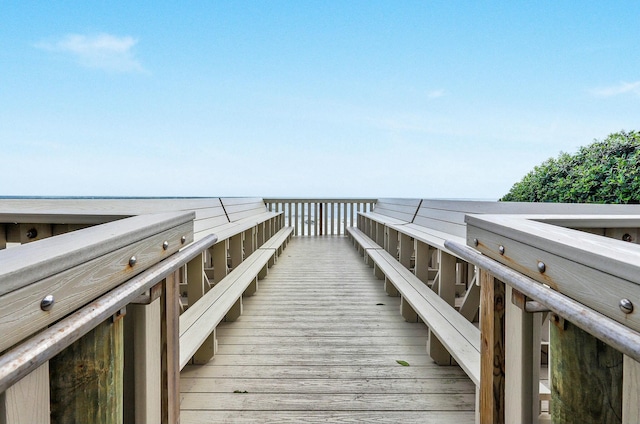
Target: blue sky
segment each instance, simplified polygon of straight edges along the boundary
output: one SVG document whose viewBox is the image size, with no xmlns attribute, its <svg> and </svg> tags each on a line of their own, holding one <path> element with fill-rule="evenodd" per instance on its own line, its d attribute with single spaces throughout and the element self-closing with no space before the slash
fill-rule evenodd
<svg viewBox="0 0 640 424">
<path fill-rule="evenodd" d="M 561 151 L 569 152 L 615 131 L 640 129 L 640 1 L 551 1 L 529 2 L 431 1 L 347 1 L 57 2 L 7 1 L 0 2 L 0 146 L 5 178 L 0 179 L 0 195 L 223 196 L 228 195 L 378 197 L 498 198 L 537 164 Z"/>
</svg>

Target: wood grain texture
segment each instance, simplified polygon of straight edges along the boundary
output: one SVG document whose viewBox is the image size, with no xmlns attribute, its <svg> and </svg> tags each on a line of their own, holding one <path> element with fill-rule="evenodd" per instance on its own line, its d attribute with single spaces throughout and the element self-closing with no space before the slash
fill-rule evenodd
<svg viewBox="0 0 640 424">
<path fill-rule="evenodd" d="M 640 395 L 640 364 L 629 357 L 625 356 L 624 358 L 623 383 L 623 399 L 622 424 L 629 424 L 640 422 L 640 403 L 638 399 Z"/>
<path fill-rule="evenodd" d="M 551 350 L 550 359 L 552 409 L 551 414 L 553 423 L 561 424 L 578 422 L 588 424 L 610 424 L 622 422 L 623 394 L 623 355 L 617 351 L 566 320 L 552 320 L 550 346 Z"/>
<path fill-rule="evenodd" d="M 50 361 L 51 405 L 51 421 L 57 423 L 122 423 L 123 412 L 124 322 L 122 318 L 113 321 L 108 319 L 68 347 Z"/>
<path fill-rule="evenodd" d="M 153 235 L 48 277 L 0 297 L 0 333 L 4 335 L 0 340 L 0 350 L 6 349 L 26 337 L 86 304 L 152 265 L 168 257 L 182 246 L 179 239 L 184 236 L 191 242 L 192 223 L 188 222 Z M 40 300 L 48 294 L 53 295 L 56 301 L 51 311 L 41 311 Z M 129 260 L 134 255 L 138 260 L 134 267 L 129 266 Z M 169 241 L 169 249 L 163 250 L 162 245 L 164 241 Z M 38 242 L 45 243 L 54 238 Z M 20 247 L 35 246 L 35 244 Z M 17 250 L 21 247 L 8 250 Z"/>
<path fill-rule="evenodd" d="M 481 329 L 481 359 L 480 404 L 480 419 L 482 424 L 503 424 L 505 419 L 504 410 L 504 396 L 505 372 L 504 331 L 505 293 L 504 284 L 485 271 L 481 269 L 481 317 L 480 321 Z"/>
<path fill-rule="evenodd" d="M 0 424 L 31 424 L 35 423 L 44 424 L 50 423 L 50 399 L 49 376 L 49 363 L 47 362 L 41 366 L 7 390 L 0 394 Z"/>
<path fill-rule="evenodd" d="M 182 423 L 220 422 L 409 422 L 474 423 L 475 386 L 459 367 L 438 367 L 427 357 L 425 349 L 427 330 L 424 324 L 405 322 L 399 312 L 400 299 L 388 297 L 368 266 L 344 237 L 294 238 L 265 279 L 261 281 L 260 289 L 255 295 L 244 300 L 244 312 L 235 323 L 221 323 L 218 329 L 219 351 L 213 360 L 202 366 L 187 365 L 182 372 Z M 396 360 L 407 360 L 409 367 L 400 366 Z M 236 390 L 249 393 L 232 393 Z"/>
<path fill-rule="evenodd" d="M 640 317 L 636 314 L 625 314 L 620 310 L 618 302 L 623 298 L 629 299 L 635 304 L 640 304 L 640 279 L 638 269 L 640 261 L 640 246 L 604 237 L 540 223 L 534 223 L 521 219 L 498 217 L 490 222 L 493 227 L 489 229 L 478 227 L 474 224 L 470 224 L 468 230 L 468 242 L 474 238 L 479 241 L 477 249 L 489 257 L 539 282 L 547 285 L 573 299 L 631 328 L 640 331 Z M 544 273 L 539 272 L 537 265 L 540 260 L 547 266 Z M 499 245 L 504 247 L 505 254 L 498 253 Z M 498 229 L 498 222 L 506 227 Z"/>
</svg>

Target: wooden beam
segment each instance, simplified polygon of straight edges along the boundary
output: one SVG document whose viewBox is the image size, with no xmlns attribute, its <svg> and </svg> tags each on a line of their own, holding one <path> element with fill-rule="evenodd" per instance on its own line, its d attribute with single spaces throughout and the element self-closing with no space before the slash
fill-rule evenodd
<svg viewBox="0 0 640 424">
<path fill-rule="evenodd" d="M 143 270 L 159 262 L 179 250 L 182 245 L 181 238 L 185 235 L 185 243 L 191 241 L 193 223 L 190 221 L 134 242 L 131 237 L 139 238 L 139 232 L 146 233 L 151 229 L 143 225 L 145 219 L 133 221 L 138 231 L 127 225 L 128 230 L 116 238 L 110 230 L 117 223 L 106 224 L 100 237 L 86 239 L 91 235 L 98 236 L 92 231 L 95 227 L 42 240 L 37 244 L 32 243 L 5 250 L 0 265 L 0 334 L 0 351 L 13 345 L 25 337 L 47 326 L 83 306 L 107 291 L 126 281 Z M 53 308 L 47 311 L 41 309 L 39 301 L 48 295 L 53 295 L 55 302 Z M 104 253 L 104 246 L 98 246 L 94 243 L 102 239 L 107 246 L 116 247 L 113 251 Z M 162 246 L 166 240 L 170 244 L 166 251 Z M 155 224 L 159 225 L 156 218 L 147 218 Z M 86 262 L 78 262 L 78 257 L 87 258 Z M 137 258 L 134 265 L 129 264 L 132 257 Z M 73 243 L 81 240 L 86 242 L 80 245 Z"/>
<path fill-rule="evenodd" d="M 179 340 L 179 301 L 178 276 L 176 272 L 166 278 L 163 285 L 163 295 L 161 299 L 161 320 L 162 366 L 161 407 L 162 415 L 161 419 L 162 424 L 178 424 L 180 416 L 180 391 L 179 387 L 180 375 Z"/>
<path fill-rule="evenodd" d="M 429 245 L 415 239 L 415 267 L 414 272 L 417 277 L 426 285 L 429 280 L 429 266 L 431 250 Z"/>
<path fill-rule="evenodd" d="M 50 398 L 49 375 L 49 362 L 45 363 L 4 392 L 0 394 L 0 423 L 5 424 L 30 424 L 35 423 L 42 424 L 46 424 L 50 423 Z"/>
<path fill-rule="evenodd" d="M 394 258 L 398 258 L 398 231 L 390 227 L 386 227 L 386 232 L 387 232 L 385 240 L 385 248 Z"/>
<path fill-rule="evenodd" d="M 481 370 L 480 393 L 480 420 L 482 424 L 505 424 L 504 412 L 505 382 L 505 334 L 504 323 L 505 293 L 504 284 L 482 269 L 480 273 L 481 283 L 481 304 L 480 308 L 481 314 L 480 324 L 481 328 Z"/>
<path fill-rule="evenodd" d="M 203 264 L 204 252 L 197 256 L 187 264 L 187 286 L 189 307 L 192 306 L 205 295 L 209 288 L 205 281 L 204 262 Z M 193 357 L 194 364 L 207 364 L 215 354 L 215 350 L 216 342 L 214 333 L 211 333 L 196 352 Z M 214 261 L 216 261 L 216 257 L 220 256 L 220 251 L 223 250 L 219 246 L 214 255 Z M 217 245 L 225 247 L 225 241 L 224 240 L 212 246 L 215 251 Z M 225 248 L 224 266 L 226 270 L 226 250 Z M 215 266 L 221 266 L 218 260 Z"/>
<path fill-rule="evenodd" d="M 623 385 L 623 401 L 622 424 L 636 424 L 640 422 L 640 402 L 637 401 L 640 397 L 640 363 L 637 362 L 625 355 L 624 358 Z"/>
<path fill-rule="evenodd" d="M 414 247 L 410 237 L 404 233 L 400 233 L 400 237 L 399 242 L 400 243 L 399 250 L 399 259 L 400 263 L 408 269 L 410 269 L 411 256 L 413 255 Z"/>
<path fill-rule="evenodd" d="M 51 402 L 51 418 L 53 422 L 104 423 L 122 423 L 123 415 L 123 370 L 124 362 L 123 335 L 124 323 L 121 316 L 114 319 L 108 319 L 54 357 L 50 362 Z"/>
<path fill-rule="evenodd" d="M 212 258 L 214 271 L 214 277 L 211 283 L 215 284 L 221 281 L 228 274 L 227 263 L 228 239 L 217 242 L 212 248 L 209 249 Z M 208 291 L 209 287 L 205 287 L 205 292 Z"/>
<path fill-rule="evenodd" d="M 623 355 L 614 349 L 578 327 L 554 314 L 551 320 L 550 360 L 552 408 L 551 415 L 553 424 L 576 423 L 619 423 L 622 417 L 623 365 Z"/>
<path fill-rule="evenodd" d="M 158 406 L 161 402 L 161 316 L 161 298 L 155 298 L 151 303 L 131 305 L 127 306 L 127 314 L 125 318 L 125 392 L 124 423 L 130 423 L 152 424 L 161 422 L 161 411 Z"/>
<path fill-rule="evenodd" d="M 436 293 L 451 306 L 454 307 L 455 303 L 456 258 L 440 250 L 437 251 L 438 259 L 438 276 L 439 282 Z M 440 365 L 450 365 L 454 363 L 451 355 L 442 342 L 430 331 L 427 347 L 427 352 L 436 363 Z M 416 254 L 416 273 L 418 269 L 418 254 Z M 420 245 L 428 246 L 425 243 L 417 242 Z"/>
<path fill-rule="evenodd" d="M 2 224 L 0 224 L 0 250 L 4 249 L 6 248 L 7 238 L 6 229 L 6 225 Z"/>
<path fill-rule="evenodd" d="M 539 390 L 540 344 L 540 330 L 542 323 L 542 314 L 533 314 L 525 312 L 512 302 L 508 301 L 505 304 L 505 336 L 508 342 L 505 347 L 505 423 L 537 423 L 539 413 Z M 511 299 L 513 290 L 511 286 L 506 286 L 505 299 Z"/>
</svg>

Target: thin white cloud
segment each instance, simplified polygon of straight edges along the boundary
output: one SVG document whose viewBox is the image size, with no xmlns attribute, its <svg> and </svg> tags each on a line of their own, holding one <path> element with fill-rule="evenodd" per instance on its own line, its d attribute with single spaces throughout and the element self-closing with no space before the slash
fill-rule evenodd
<svg viewBox="0 0 640 424">
<path fill-rule="evenodd" d="M 103 33 L 95 35 L 69 34 L 55 41 L 44 41 L 37 43 L 35 47 L 52 52 L 57 52 L 70 55 L 76 59 L 81 66 L 119 72 L 146 72 L 132 50 L 139 40 L 129 36 L 116 36 L 109 34 Z"/>
<path fill-rule="evenodd" d="M 594 95 L 600 97 L 611 97 L 625 94 L 630 93 L 640 95 L 640 81 L 630 83 L 626 82 L 622 82 L 616 85 L 594 89 L 590 92 Z"/>
<path fill-rule="evenodd" d="M 443 89 L 437 89 L 439 90 L 434 90 L 427 93 L 427 97 L 430 99 L 434 99 L 442 97 L 446 95 L 446 91 Z"/>
</svg>

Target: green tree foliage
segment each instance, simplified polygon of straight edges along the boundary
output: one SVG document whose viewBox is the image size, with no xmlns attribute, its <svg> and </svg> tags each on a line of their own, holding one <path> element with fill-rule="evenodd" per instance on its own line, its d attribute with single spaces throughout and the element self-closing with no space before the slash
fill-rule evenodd
<svg viewBox="0 0 640 424">
<path fill-rule="evenodd" d="M 514 185 L 500 201 L 547 202 L 585 203 L 640 203 L 640 132 L 634 131 L 628 132 L 623 131 L 609 135 L 604 141 L 597 141 L 585 147 L 581 147 L 577 153 L 573 155 L 562 153 L 556 158 L 551 158 L 537 166 L 520 181 Z"/>
</svg>

